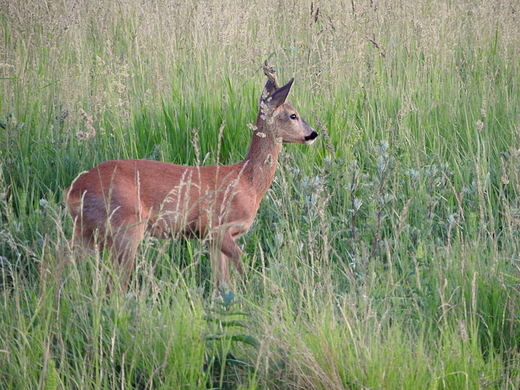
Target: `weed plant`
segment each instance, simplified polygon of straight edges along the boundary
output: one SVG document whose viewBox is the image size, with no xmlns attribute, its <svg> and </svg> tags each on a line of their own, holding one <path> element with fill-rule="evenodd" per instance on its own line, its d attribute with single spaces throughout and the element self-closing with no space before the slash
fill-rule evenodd
<svg viewBox="0 0 520 390">
<path fill-rule="evenodd" d="M 520 37 L 519 6 L 513 1 L 286 1 L 255 3 L 243 0 L 169 1 L 0 1 L 0 389 L 160 389 L 231 388 L 242 389 L 517 389 L 520 385 L 519 325 L 520 151 Z M 220 306 L 209 293 L 210 266 L 204 244 L 197 241 L 162 242 L 147 237 L 140 247 L 129 296 L 104 296 L 105 283 L 112 274 L 106 253 L 94 254 L 78 264 L 67 240 L 71 237 L 71 222 L 64 211 L 62 193 L 78 173 L 107 159 L 146 158 L 191 165 L 238 162 L 246 154 L 264 77 L 259 67 L 268 57 L 283 81 L 296 77 L 291 98 L 298 110 L 323 135 L 313 147 L 289 145 L 281 156 L 276 179 L 261 206 L 256 222 L 243 240 L 247 273 L 246 287 L 234 290 L 241 308 L 211 311 Z"/>
</svg>

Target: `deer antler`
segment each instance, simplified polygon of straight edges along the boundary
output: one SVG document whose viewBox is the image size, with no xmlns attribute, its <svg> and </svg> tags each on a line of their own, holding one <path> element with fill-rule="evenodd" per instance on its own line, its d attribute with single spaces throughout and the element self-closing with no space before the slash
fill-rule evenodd
<svg viewBox="0 0 520 390">
<path fill-rule="evenodd" d="M 263 65 L 263 71 L 266 76 L 271 82 L 273 84 L 274 90 L 276 90 L 280 88 L 280 84 L 279 84 L 276 71 L 273 66 L 269 65 L 267 60 L 266 59 Z"/>
</svg>

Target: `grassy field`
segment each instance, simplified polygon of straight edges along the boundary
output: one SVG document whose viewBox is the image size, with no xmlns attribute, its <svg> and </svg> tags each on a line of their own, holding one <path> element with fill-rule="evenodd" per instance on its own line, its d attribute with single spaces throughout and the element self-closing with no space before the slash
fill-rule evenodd
<svg viewBox="0 0 520 390">
<path fill-rule="evenodd" d="M 407 0 L 249 2 L 244 0 L 168 1 L 0 0 L 0 389 L 516 389 L 520 387 L 520 131 L 520 5 L 517 1 Z M 68 243 L 72 225 L 64 209 L 62 193 L 78 173 L 108 158 L 148 158 L 184 164 L 235 163 L 246 155 L 261 90 L 265 82 L 260 66 L 266 58 L 276 67 L 282 83 L 295 76 L 291 99 L 301 114 L 322 135 L 313 146 L 288 145 L 280 158 L 280 167 L 250 232 L 242 240 L 248 287 L 215 300 L 211 293 L 208 253 L 203 242 L 146 240 L 141 245 L 129 296 L 105 296 L 104 289 L 111 272 L 105 252 L 77 263 Z"/>
</svg>

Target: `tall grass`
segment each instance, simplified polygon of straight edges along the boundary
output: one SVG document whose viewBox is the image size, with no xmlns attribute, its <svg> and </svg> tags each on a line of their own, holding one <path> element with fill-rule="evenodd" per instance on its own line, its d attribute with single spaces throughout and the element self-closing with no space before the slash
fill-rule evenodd
<svg viewBox="0 0 520 390">
<path fill-rule="evenodd" d="M 284 389 L 430 389 L 517 388 L 520 384 L 518 309 L 519 297 L 520 135 L 520 26 L 515 2 L 453 1 L 301 1 L 252 4 L 243 0 L 191 2 L 147 1 L 37 1 L 1 2 L 0 127 L 0 388 L 91 389 L 271 388 Z M 210 297 L 208 256 L 202 242 L 162 242 L 147 238 L 141 246 L 132 283 L 133 297 L 104 297 L 104 285 L 112 272 L 104 252 L 77 263 L 67 243 L 72 226 L 63 209 L 62 192 L 79 172 L 110 158 L 148 158 L 184 164 L 233 163 L 245 156 L 264 78 L 259 70 L 266 57 L 275 65 L 282 81 L 296 77 L 291 99 L 302 115 L 324 135 L 314 147 L 286 146 L 275 181 L 260 209 L 255 225 L 243 240 L 248 286 L 223 302 Z"/>
</svg>

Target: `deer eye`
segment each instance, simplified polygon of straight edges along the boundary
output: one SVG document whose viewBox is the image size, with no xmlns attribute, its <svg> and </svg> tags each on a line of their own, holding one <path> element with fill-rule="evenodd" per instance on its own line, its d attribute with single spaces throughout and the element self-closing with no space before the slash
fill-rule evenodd
<svg viewBox="0 0 520 390">
<path fill-rule="evenodd" d="M 296 120 L 297 119 L 297 115 L 295 114 L 291 114 L 290 117 L 291 119 Z"/>
</svg>

